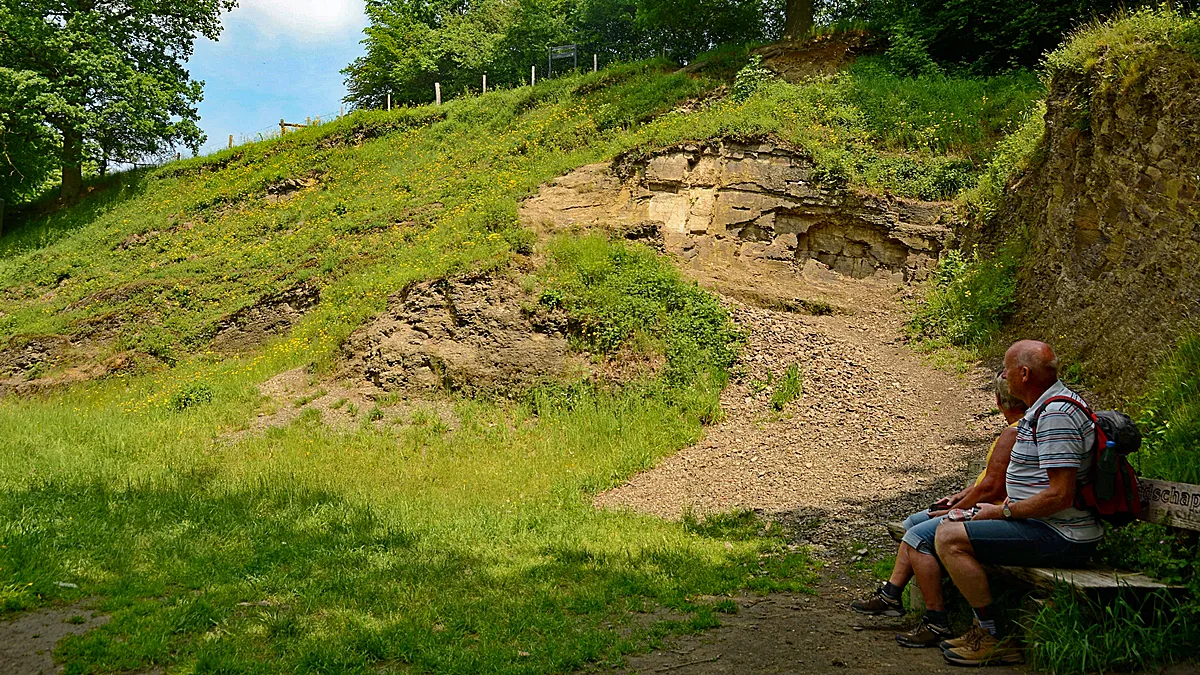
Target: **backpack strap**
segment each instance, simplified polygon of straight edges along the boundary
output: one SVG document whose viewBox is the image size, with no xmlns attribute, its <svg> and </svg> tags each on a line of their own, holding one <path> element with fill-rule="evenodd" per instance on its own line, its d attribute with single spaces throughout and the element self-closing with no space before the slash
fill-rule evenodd
<svg viewBox="0 0 1200 675">
<path fill-rule="evenodd" d="M 1033 435 L 1033 442 L 1036 446 L 1037 440 L 1037 426 L 1038 420 L 1048 406 L 1053 403 L 1066 403 L 1084 412 L 1097 430 L 1099 431 L 1096 415 L 1087 405 L 1072 397 L 1064 395 L 1060 395 L 1051 397 L 1042 403 L 1037 410 L 1031 424 Z"/>
</svg>

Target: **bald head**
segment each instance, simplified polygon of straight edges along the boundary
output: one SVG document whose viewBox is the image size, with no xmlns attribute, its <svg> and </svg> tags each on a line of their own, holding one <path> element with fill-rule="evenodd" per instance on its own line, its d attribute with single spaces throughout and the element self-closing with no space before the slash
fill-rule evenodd
<svg viewBox="0 0 1200 675">
<path fill-rule="evenodd" d="M 1029 340 L 1015 342 L 1007 351 L 1004 360 L 1005 367 L 1003 374 L 1013 395 L 1030 406 L 1058 380 L 1058 359 L 1052 348 L 1044 342 Z"/>
</svg>

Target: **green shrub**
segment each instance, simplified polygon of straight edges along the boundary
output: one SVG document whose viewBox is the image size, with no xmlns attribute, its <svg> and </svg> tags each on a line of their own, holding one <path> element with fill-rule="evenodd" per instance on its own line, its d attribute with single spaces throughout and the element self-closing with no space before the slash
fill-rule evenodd
<svg viewBox="0 0 1200 675">
<path fill-rule="evenodd" d="M 888 63 L 894 73 L 902 76 L 935 75 L 941 74 L 942 70 L 929 54 L 928 44 L 919 34 L 914 32 L 907 25 L 901 24 L 894 28 L 889 38 L 889 46 L 885 54 Z"/>
<path fill-rule="evenodd" d="M 204 383 L 194 383 L 185 387 L 171 396 L 168 402 L 168 409 L 177 412 L 200 405 L 210 403 L 214 396 L 212 388 Z"/>
<path fill-rule="evenodd" d="M 737 72 L 733 86 L 732 95 L 735 101 L 744 101 L 774 77 L 773 72 L 763 65 L 762 57 L 758 55 L 750 56 L 748 64 Z"/>
<path fill-rule="evenodd" d="M 969 256 L 955 249 L 945 253 L 925 287 L 923 297 L 917 304 L 905 328 L 910 337 L 936 345 L 950 345 L 964 347 L 977 347 L 987 344 L 998 332 L 1016 306 L 1016 270 L 1025 249 L 1023 238 L 1017 238 L 999 249 L 994 256 L 986 257 L 976 249 Z"/>
<path fill-rule="evenodd" d="M 541 274 L 542 290 L 538 298 L 542 305 L 564 307 L 575 322 L 575 337 L 581 347 L 597 353 L 610 354 L 641 336 L 648 337 L 642 343 L 658 344 L 666 352 L 668 381 L 675 385 L 686 385 L 707 374 L 720 376 L 733 362 L 740 335 L 715 297 L 691 283 L 685 281 L 671 264 L 643 245 L 609 241 L 601 236 L 563 237 L 552 242 L 550 248 L 551 260 Z"/>
</svg>

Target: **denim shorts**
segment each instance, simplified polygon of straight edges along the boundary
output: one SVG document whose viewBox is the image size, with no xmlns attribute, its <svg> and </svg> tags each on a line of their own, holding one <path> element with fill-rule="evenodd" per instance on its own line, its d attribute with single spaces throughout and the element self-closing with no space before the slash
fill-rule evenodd
<svg viewBox="0 0 1200 675">
<path fill-rule="evenodd" d="M 1089 559 L 1096 549 L 1099 542 L 1081 543 L 1068 540 L 1045 522 L 1031 520 L 991 520 L 969 521 L 965 523 L 966 531 L 978 561 L 986 564 L 1034 567 L 1068 567 L 1081 565 Z"/>
<path fill-rule="evenodd" d="M 919 552 L 928 555 L 936 555 L 935 546 L 935 539 L 937 526 L 945 517 L 932 518 L 927 510 L 911 514 L 903 523 L 906 531 L 902 541 Z"/>
</svg>

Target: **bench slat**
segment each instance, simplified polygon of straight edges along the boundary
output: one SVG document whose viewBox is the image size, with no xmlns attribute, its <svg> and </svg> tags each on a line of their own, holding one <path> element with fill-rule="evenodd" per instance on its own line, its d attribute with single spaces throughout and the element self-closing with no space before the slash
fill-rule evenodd
<svg viewBox="0 0 1200 675">
<path fill-rule="evenodd" d="M 1051 590 L 1058 582 L 1082 590 L 1094 590 L 1115 589 L 1125 587 L 1150 590 L 1161 589 L 1176 590 L 1186 588 L 1177 584 L 1168 584 L 1154 580 L 1140 573 L 1101 568 L 1066 569 L 1005 566 L 995 566 L 996 570 L 1040 588 Z"/>
<path fill-rule="evenodd" d="M 1174 527 L 1200 531 L 1200 485 L 1195 485 L 1143 478 L 1139 480 L 1139 493 L 1142 503 L 1143 511 L 1141 519 L 1150 522 Z"/>
</svg>

